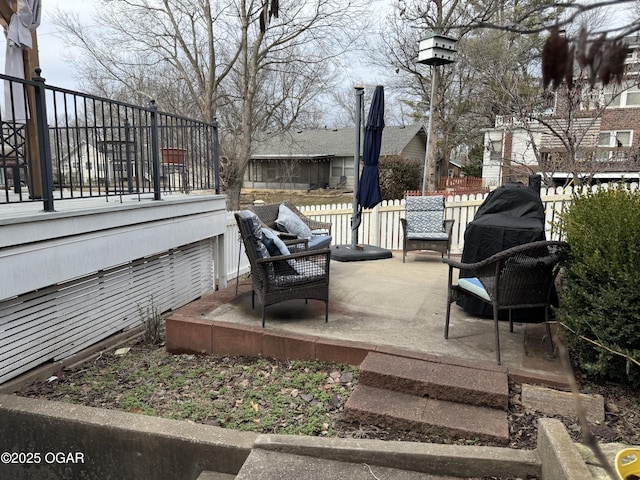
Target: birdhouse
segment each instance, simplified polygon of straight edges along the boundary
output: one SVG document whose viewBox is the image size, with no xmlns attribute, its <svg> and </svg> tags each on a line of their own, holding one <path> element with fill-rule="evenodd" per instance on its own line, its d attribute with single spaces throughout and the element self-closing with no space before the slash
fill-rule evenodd
<svg viewBox="0 0 640 480">
<path fill-rule="evenodd" d="M 456 51 L 455 46 L 457 39 L 433 33 L 431 33 L 419 41 L 419 48 L 418 63 L 422 63 L 430 65 L 442 65 L 452 63 L 455 61 L 455 57 Z"/>
</svg>

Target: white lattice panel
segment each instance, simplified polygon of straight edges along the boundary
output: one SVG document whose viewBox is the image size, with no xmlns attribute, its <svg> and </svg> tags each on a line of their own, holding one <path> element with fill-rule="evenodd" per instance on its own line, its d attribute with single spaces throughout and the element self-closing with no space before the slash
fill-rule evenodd
<svg viewBox="0 0 640 480">
<path fill-rule="evenodd" d="M 141 325 L 151 308 L 164 312 L 180 307 L 197 298 L 213 288 L 213 240 L 209 239 L 92 274 L 86 277 L 26 294 L 0 303 L 0 384 L 41 364 L 66 358 L 116 333 L 131 329 Z"/>
</svg>

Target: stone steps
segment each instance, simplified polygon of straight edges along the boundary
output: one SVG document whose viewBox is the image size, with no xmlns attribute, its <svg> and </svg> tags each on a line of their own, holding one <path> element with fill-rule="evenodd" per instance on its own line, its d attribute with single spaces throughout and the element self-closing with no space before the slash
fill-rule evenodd
<svg viewBox="0 0 640 480">
<path fill-rule="evenodd" d="M 360 366 L 359 383 L 370 386 L 431 398 L 507 410 L 509 398 L 509 391 L 506 371 L 499 367 L 488 366 L 484 369 L 448 363 L 425 360 L 375 352 L 370 352 Z"/>
<path fill-rule="evenodd" d="M 496 442 L 500 444 L 507 444 L 509 440 L 507 411 L 509 397 L 508 380 L 506 370 L 492 366 L 468 366 L 444 362 L 440 360 L 425 360 L 375 352 L 370 352 L 361 365 L 358 383 L 345 406 L 345 420 L 360 423 L 429 434 L 437 434 Z"/>
</svg>

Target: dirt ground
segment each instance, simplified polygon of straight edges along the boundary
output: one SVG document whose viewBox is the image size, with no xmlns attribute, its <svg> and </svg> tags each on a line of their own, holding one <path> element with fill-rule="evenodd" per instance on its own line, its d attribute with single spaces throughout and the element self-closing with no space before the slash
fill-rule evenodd
<svg viewBox="0 0 640 480">
<path fill-rule="evenodd" d="M 372 425 L 353 424 L 342 421 L 344 404 L 357 384 L 358 372 L 355 367 L 307 362 L 286 362 L 238 357 L 219 357 L 169 354 L 161 342 L 154 345 L 138 342 L 118 351 L 107 352 L 75 369 L 60 371 L 47 381 L 33 384 L 20 391 L 18 395 L 152 415 L 263 433 L 282 433 L 390 440 L 461 444 L 483 444 L 475 438 L 455 438 L 389 430 Z M 592 432 L 600 443 L 621 442 L 640 445 L 640 404 L 637 391 L 625 385 L 598 382 L 578 373 L 581 393 L 597 393 L 605 398 L 606 418 L 604 423 L 591 425 Z M 543 414 L 525 409 L 520 402 L 520 384 L 512 383 L 508 416 L 510 428 L 509 448 L 535 449 L 537 436 L 536 421 Z M 577 441 L 583 439 L 579 423 L 569 418 L 556 417 L 563 421 L 570 435 Z"/>
<path fill-rule="evenodd" d="M 256 201 L 261 201 L 265 203 L 276 203 L 284 201 L 289 201 L 301 206 L 349 203 L 353 201 L 353 192 L 334 189 L 319 189 L 307 192 L 299 190 L 270 190 L 266 189 L 255 190 L 243 189 L 240 200 L 243 207 L 251 205 Z"/>
</svg>

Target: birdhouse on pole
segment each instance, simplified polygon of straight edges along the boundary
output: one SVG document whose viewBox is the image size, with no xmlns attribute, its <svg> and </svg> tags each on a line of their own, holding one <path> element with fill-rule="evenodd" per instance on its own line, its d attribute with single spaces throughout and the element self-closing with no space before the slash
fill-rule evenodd
<svg viewBox="0 0 640 480">
<path fill-rule="evenodd" d="M 418 63 L 422 63 L 430 65 L 443 65 L 455 62 L 455 56 L 456 52 L 455 45 L 458 39 L 436 34 L 432 32 L 419 41 L 419 48 Z"/>
</svg>

